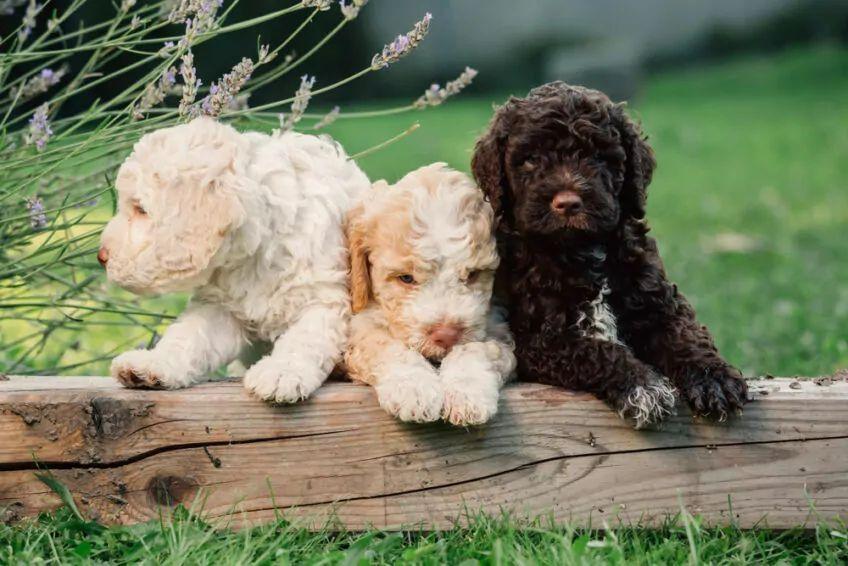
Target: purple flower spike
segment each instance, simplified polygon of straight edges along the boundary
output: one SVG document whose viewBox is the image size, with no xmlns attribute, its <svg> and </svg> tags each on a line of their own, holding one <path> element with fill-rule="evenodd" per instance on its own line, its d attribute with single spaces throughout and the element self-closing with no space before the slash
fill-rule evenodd
<svg viewBox="0 0 848 566">
<path fill-rule="evenodd" d="M 384 68 L 397 61 L 408 54 L 420 44 L 429 31 L 429 26 L 433 16 L 428 12 L 407 34 L 398 36 L 390 43 L 384 46 L 381 52 L 375 55 L 372 59 L 371 68 L 377 70 Z"/>
</svg>

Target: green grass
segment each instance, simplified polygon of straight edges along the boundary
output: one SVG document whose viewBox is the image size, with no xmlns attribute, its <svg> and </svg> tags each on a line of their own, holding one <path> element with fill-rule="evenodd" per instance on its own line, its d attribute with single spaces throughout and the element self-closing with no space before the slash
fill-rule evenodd
<svg viewBox="0 0 848 566">
<path fill-rule="evenodd" d="M 0 563 L 28 565 L 43 562 L 58 564 L 319 564 L 461 564 L 465 566 L 480 564 L 696 564 L 700 563 L 843 564 L 848 560 L 848 535 L 845 530 L 822 528 L 812 531 L 746 531 L 736 528 L 706 529 L 688 515 L 655 530 L 625 528 L 603 531 L 578 530 L 544 521 L 520 522 L 506 518 L 474 518 L 463 528 L 440 533 L 386 533 L 374 531 L 360 533 L 310 532 L 284 521 L 237 532 L 217 531 L 184 515 L 172 524 L 152 523 L 130 527 L 105 529 L 76 520 L 70 513 L 62 512 L 22 529 L 0 526 Z"/>
<path fill-rule="evenodd" d="M 657 151 L 659 166 L 649 198 L 649 215 L 670 275 L 697 306 L 702 321 L 711 327 L 725 356 L 751 374 L 818 374 L 848 365 L 848 270 L 843 233 L 848 223 L 848 50 L 824 47 L 653 78 L 634 107 Z M 687 516 L 660 530 L 622 529 L 600 533 L 505 520 L 475 519 L 469 527 L 443 534 L 309 533 L 285 522 L 235 533 L 213 531 L 196 521 L 183 518 L 170 527 L 154 523 L 128 528 L 105 529 L 81 523 L 65 511 L 19 527 L 0 527 L 0 563 L 32 564 L 40 560 L 56 563 L 345 563 L 588 563 L 845 563 L 848 557 L 845 526 L 785 532 L 703 529 Z M 489 120 L 492 105 L 505 97 L 486 99 L 460 98 L 434 111 L 362 121 L 341 121 L 330 131 L 354 153 L 401 132 L 418 119 L 423 128 L 394 145 L 361 160 L 370 176 L 393 180 L 421 164 L 440 160 L 467 171 L 473 141 Z M 79 336 L 107 348 L 126 337 L 91 333 Z"/>
</svg>

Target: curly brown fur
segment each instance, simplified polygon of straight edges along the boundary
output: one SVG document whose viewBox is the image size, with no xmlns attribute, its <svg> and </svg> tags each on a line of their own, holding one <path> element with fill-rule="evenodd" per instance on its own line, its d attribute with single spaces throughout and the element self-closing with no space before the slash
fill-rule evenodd
<svg viewBox="0 0 848 566">
<path fill-rule="evenodd" d="M 748 394 L 743 375 L 720 356 L 707 329 L 697 322 L 693 308 L 667 278 L 645 218 L 646 193 L 655 165 L 653 153 L 637 125 L 602 92 L 555 82 L 533 89 L 526 98 L 512 98 L 497 111 L 486 134 L 478 141 L 472 163 L 474 175 L 496 211 L 501 258 L 496 291 L 509 307 L 511 328 L 515 334 L 519 376 L 524 379 L 590 391 L 605 399 L 624 416 L 634 417 L 638 425 L 660 420 L 673 409 L 672 387 L 677 389 L 696 414 L 722 419 L 740 410 Z"/>
</svg>

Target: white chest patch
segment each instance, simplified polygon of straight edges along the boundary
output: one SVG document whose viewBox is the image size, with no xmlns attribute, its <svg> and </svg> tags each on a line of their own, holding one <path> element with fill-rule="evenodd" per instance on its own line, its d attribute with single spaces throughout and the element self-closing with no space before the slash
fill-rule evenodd
<svg viewBox="0 0 848 566">
<path fill-rule="evenodd" d="M 600 340 L 617 343 L 621 343 L 618 337 L 616 318 L 606 299 L 611 291 L 605 282 L 596 298 L 589 304 L 588 314 L 582 312 L 576 324 L 583 332 L 585 336 Z"/>
</svg>

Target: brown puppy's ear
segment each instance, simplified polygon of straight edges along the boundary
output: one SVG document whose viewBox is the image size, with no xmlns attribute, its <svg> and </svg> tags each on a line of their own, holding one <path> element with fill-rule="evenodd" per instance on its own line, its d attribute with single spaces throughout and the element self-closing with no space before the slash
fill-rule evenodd
<svg viewBox="0 0 848 566">
<path fill-rule="evenodd" d="M 514 112 L 515 101 L 511 100 L 497 110 L 486 133 L 477 141 L 472 159 L 471 168 L 475 179 L 485 195 L 494 212 L 495 225 L 499 224 L 509 206 L 509 183 L 506 172 L 505 155 L 509 118 Z"/>
<path fill-rule="evenodd" d="M 640 128 L 624 111 L 624 104 L 618 104 L 613 111 L 613 118 L 622 140 L 622 145 L 626 155 L 624 179 L 621 193 L 622 213 L 623 218 L 630 218 L 641 219 L 645 217 L 645 210 L 647 198 L 647 188 L 651 181 L 656 164 L 653 151 Z"/>
<path fill-rule="evenodd" d="M 346 221 L 346 230 L 350 254 L 350 289 L 352 301 L 352 312 L 355 314 L 363 310 L 367 305 L 370 299 L 371 293 L 370 271 L 367 254 L 366 239 L 366 228 L 362 219 L 363 213 L 363 205 L 358 205 L 349 212 Z"/>
</svg>

